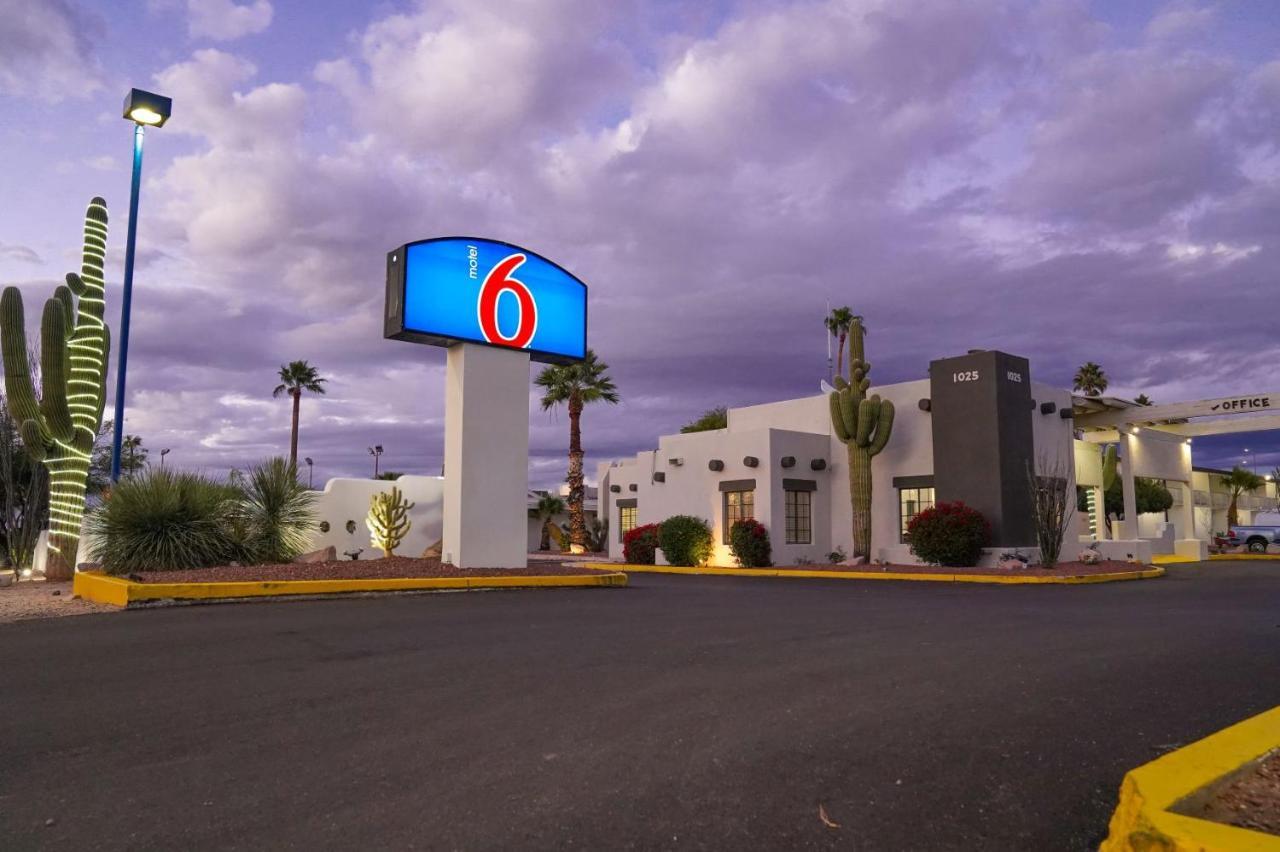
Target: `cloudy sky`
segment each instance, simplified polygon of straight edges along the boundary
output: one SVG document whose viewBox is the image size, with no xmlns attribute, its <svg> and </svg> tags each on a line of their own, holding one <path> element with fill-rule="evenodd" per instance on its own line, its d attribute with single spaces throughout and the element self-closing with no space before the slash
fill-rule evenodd
<svg viewBox="0 0 1280 852">
<path fill-rule="evenodd" d="M 1158 402 L 1280 389 L 1280 5 L 1270 0 L 1171 2 L 836 0 L 791 3 L 598 0 L 328 0 L 0 0 L 0 175 L 0 277 L 41 300 L 75 263 L 84 202 L 100 193 L 114 210 L 110 283 L 120 282 L 132 133 L 118 110 L 132 84 L 174 97 L 173 121 L 148 135 L 131 347 L 127 429 L 184 466 L 224 469 L 287 450 L 289 404 L 270 395 L 281 362 L 307 358 L 330 379 L 328 396 L 304 401 L 301 453 L 316 458 L 316 476 L 367 473 L 369 444 L 383 443 L 385 468 L 437 473 L 442 455 L 443 350 L 381 339 L 384 253 L 406 241 L 447 234 L 485 235 L 521 244 L 559 262 L 590 285 L 591 344 L 611 366 L 624 402 L 585 415 L 589 463 L 646 448 L 707 408 L 809 395 L 825 375 L 824 305 L 848 304 L 868 318 L 875 381 L 923 378 L 930 358 L 996 347 L 1030 357 L 1035 379 L 1065 385 L 1081 361 L 1101 361 L 1118 396 L 1146 393 Z M 551 486 L 563 478 L 566 420 L 541 413 L 531 395 L 531 482 Z M 1251 443 L 1261 469 L 1280 465 L 1280 440 L 1254 435 L 1196 442 L 1197 463 L 1231 465 Z"/>
</svg>

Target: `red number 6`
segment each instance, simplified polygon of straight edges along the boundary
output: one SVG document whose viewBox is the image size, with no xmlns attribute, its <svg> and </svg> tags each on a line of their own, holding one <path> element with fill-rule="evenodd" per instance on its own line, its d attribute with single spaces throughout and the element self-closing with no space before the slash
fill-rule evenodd
<svg viewBox="0 0 1280 852">
<path fill-rule="evenodd" d="M 527 260 L 524 254 L 516 253 L 508 256 L 495 265 L 486 277 L 480 289 L 477 307 L 480 328 L 484 338 L 487 342 L 519 349 L 527 347 L 534 336 L 537 326 L 537 308 L 532 294 L 525 284 L 510 275 Z M 502 334 L 497 321 L 497 309 L 499 298 L 503 292 L 511 292 L 517 297 L 519 308 L 519 322 L 515 333 L 509 337 Z"/>
</svg>

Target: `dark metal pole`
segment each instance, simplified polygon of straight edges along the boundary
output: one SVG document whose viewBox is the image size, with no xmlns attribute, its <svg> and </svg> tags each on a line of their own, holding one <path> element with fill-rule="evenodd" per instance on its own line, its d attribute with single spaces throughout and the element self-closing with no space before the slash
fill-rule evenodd
<svg viewBox="0 0 1280 852">
<path fill-rule="evenodd" d="M 119 481 L 121 469 L 121 453 L 123 430 L 132 287 L 143 150 L 144 128 L 143 124 L 135 124 L 133 168 L 122 296 L 121 319 L 116 342 L 118 352 L 114 412 L 111 479 L 113 483 Z"/>
</svg>

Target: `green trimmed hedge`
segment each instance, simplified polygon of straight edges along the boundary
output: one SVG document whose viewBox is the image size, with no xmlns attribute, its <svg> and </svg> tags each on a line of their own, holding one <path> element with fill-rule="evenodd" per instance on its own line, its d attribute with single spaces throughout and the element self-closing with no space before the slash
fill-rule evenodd
<svg viewBox="0 0 1280 852">
<path fill-rule="evenodd" d="M 676 515 L 665 520 L 660 524 L 659 537 L 659 544 L 668 563 L 675 566 L 695 567 L 703 565 L 708 561 L 713 549 L 713 536 L 711 528 L 702 518 L 686 515 Z"/>
</svg>

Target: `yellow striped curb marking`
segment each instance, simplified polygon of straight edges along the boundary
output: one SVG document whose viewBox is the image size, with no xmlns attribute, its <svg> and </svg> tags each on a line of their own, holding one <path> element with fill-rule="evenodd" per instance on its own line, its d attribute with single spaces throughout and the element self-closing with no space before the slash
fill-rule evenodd
<svg viewBox="0 0 1280 852">
<path fill-rule="evenodd" d="M 1183 852 L 1217 850 L 1235 852 L 1280 852 L 1280 837 L 1198 818 L 1169 812 L 1177 802 L 1254 761 L 1280 746 L 1280 706 L 1211 735 L 1190 745 L 1172 752 L 1127 773 L 1121 785 L 1119 802 L 1110 823 L 1110 832 L 1099 852 Z"/>
<path fill-rule="evenodd" d="M 950 573 L 911 573 L 907 572 L 750 569 L 709 567 L 697 568 L 606 563 L 586 563 L 586 567 L 603 570 L 620 570 L 630 573 L 652 573 L 690 575 L 758 577 L 920 581 L 931 582 L 961 582 L 1011 585 L 1016 584 L 1089 584 L 1155 578 L 1166 574 L 1162 567 L 1146 567 L 1133 571 L 1080 575 L 1042 576 L 997 575 Z"/>
<path fill-rule="evenodd" d="M 366 592 L 430 590 L 472 590 L 504 588 L 584 587 L 626 586 L 628 577 L 610 567 L 613 573 L 598 575 L 536 575 L 429 578 L 347 579 L 280 581 L 248 581 L 193 583 L 140 583 L 95 572 L 78 572 L 73 580 L 73 593 L 88 600 L 123 607 L 136 603 L 168 599 L 181 600 L 204 600 L 299 595 L 312 595 Z"/>
</svg>

